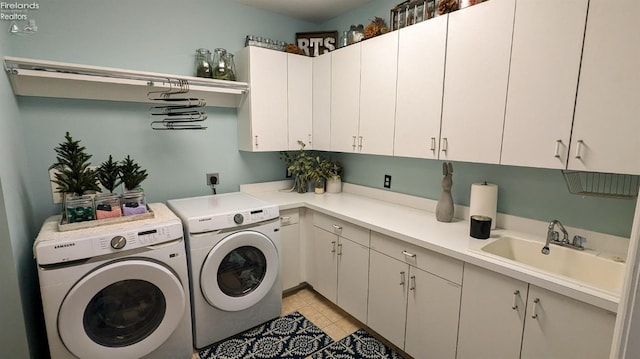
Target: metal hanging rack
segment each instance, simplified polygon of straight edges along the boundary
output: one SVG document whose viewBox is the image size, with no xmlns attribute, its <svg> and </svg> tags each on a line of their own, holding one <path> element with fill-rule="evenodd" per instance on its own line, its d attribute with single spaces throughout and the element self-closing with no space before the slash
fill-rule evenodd
<svg viewBox="0 0 640 359">
<path fill-rule="evenodd" d="M 638 192 L 640 187 L 640 176 L 627 174 L 602 173 L 570 170 L 562 170 L 564 178 L 570 193 L 579 195 L 623 199 L 632 199 L 638 196 Z"/>
<path fill-rule="evenodd" d="M 165 90 L 153 91 L 148 92 L 147 97 L 150 100 L 165 103 L 165 105 L 151 107 L 149 111 L 151 116 L 166 116 L 163 120 L 151 121 L 151 128 L 154 130 L 203 130 L 207 128 L 200 123 L 207 119 L 207 114 L 199 109 L 207 105 L 205 100 L 191 97 L 171 97 L 187 94 L 189 91 L 189 82 L 184 79 L 174 79 L 168 78 L 169 88 Z"/>
</svg>

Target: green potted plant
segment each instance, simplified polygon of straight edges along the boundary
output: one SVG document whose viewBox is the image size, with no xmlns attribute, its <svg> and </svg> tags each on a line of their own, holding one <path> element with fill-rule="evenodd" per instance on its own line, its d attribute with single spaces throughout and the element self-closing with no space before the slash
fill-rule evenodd
<svg viewBox="0 0 640 359">
<path fill-rule="evenodd" d="M 325 185 L 326 181 L 329 177 L 332 166 L 332 162 L 325 158 L 316 155 L 314 166 L 311 172 L 311 178 L 315 181 L 314 186 L 314 190 L 316 194 L 321 194 L 325 192 Z"/>
<path fill-rule="evenodd" d="M 120 178 L 125 188 L 125 192 L 135 190 L 139 188 L 141 183 L 146 179 L 148 175 L 146 171 L 139 166 L 128 154 L 125 159 L 121 161 L 119 168 L 120 170 Z"/>
<path fill-rule="evenodd" d="M 100 183 L 109 193 L 113 193 L 114 189 L 123 181 L 120 177 L 120 167 L 117 162 L 114 162 L 112 157 L 110 154 L 108 160 L 102 163 L 98 169 L 98 179 Z"/>
<path fill-rule="evenodd" d="M 305 143 L 299 140 L 300 150 L 293 152 L 281 152 L 281 159 L 283 159 L 287 168 L 287 172 L 294 178 L 294 185 L 293 189 L 299 193 L 305 193 L 307 190 L 307 186 L 313 178 L 313 171 L 315 164 L 315 159 L 313 154 L 305 151 Z"/>
<path fill-rule="evenodd" d="M 49 169 L 55 169 L 53 182 L 58 185 L 57 189 L 64 195 L 83 195 L 92 191 L 99 191 L 100 189 L 97 183 L 97 172 L 89 167 L 90 163 L 89 160 L 92 156 L 85 152 L 85 147 L 80 145 L 80 141 L 74 141 L 69 132 L 66 132 L 65 138 L 65 142 L 61 143 L 54 149 L 57 154 L 56 161 Z"/>
<path fill-rule="evenodd" d="M 330 163 L 327 177 L 326 190 L 329 193 L 337 193 L 341 192 L 342 187 L 342 183 L 341 178 L 343 174 L 343 167 L 340 161 L 335 160 L 331 160 Z"/>
<path fill-rule="evenodd" d="M 62 194 L 63 210 L 63 215 L 68 223 L 72 223 L 86 221 L 95 219 L 92 198 L 84 195 L 90 192 L 96 192 L 100 190 L 97 179 L 97 172 L 89 167 L 90 163 L 89 161 L 92 156 L 85 152 L 85 147 L 80 145 L 80 141 L 75 141 L 68 131 L 65 136 L 65 142 L 60 143 L 54 150 L 57 154 L 56 161 L 49 169 L 55 169 L 54 177 L 51 181 L 56 184 L 58 191 Z"/>
</svg>

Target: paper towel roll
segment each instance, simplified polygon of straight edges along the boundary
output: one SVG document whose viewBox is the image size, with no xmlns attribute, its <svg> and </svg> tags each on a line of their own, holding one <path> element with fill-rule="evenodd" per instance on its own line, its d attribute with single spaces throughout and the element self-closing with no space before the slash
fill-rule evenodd
<svg viewBox="0 0 640 359">
<path fill-rule="evenodd" d="M 496 216 L 497 214 L 497 206 L 498 186 L 495 184 L 488 183 L 473 183 L 471 189 L 470 200 L 469 217 L 473 215 L 479 215 L 491 217 L 492 219 L 491 229 L 495 229 L 497 220 Z"/>
</svg>

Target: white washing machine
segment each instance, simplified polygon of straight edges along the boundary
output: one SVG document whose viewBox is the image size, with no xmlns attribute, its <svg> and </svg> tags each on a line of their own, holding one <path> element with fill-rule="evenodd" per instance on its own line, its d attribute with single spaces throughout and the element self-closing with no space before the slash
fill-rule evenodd
<svg viewBox="0 0 640 359">
<path fill-rule="evenodd" d="M 63 232 L 58 231 L 59 216 L 53 216 L 45 221 L 34 245 L 34 253 L 36 257 L 48 340 L 52 359 L 83 358 L 91 359 L 106 358 L 143 358 L 164 359 L 191 358 L 193 354 L 187 260 L 181 221 L 163 204 L 149 204 L 154 214 L 154 218 Z"/>
<path fill-rule="evenodd" d="M 167 201 L 168 206 L 182 219 L 185 231 L 192 291 L 192 316 L 195 347 L 202 348 L 280 316 L 282 298 L 279 269 L 280 229 L 278 207 L 243 193 L 230 193 L 173 200 Z"/>
</svg>

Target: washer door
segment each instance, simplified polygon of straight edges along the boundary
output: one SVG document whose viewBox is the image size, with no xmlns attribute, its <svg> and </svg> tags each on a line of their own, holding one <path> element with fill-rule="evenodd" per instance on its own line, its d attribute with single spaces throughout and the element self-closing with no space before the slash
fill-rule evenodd
<svg viewBox="0 0 640 359">
<path fill-rule="evenodd" d="M 186 300 L 182 284 L 171 270 L 157 263 L 139 259 L 133 259 L 109 263 L 89 273 L 73 286 L 63 301 L 58 316 L 58 331 L 62 341 L 69 351 L 81 358 L 140 358 L 152 352 L 164 343 L 174 331 L 184 315 Z"/>
<path fill-rule="evenodd" d="M 219 309 L 227 311 L 238 311 L 246 309 L 256 304 L 266 296 L 272 288 L 276 280 L 279 270 L 279 259 L 276 247 L 268 237 L 261 233 L 253 231 L 240 231 L 227 236 L 214 246 L 208 254 L 203 264 L 200 275 L 200 281 L 202 293 L 209 304 Z"/>
</svg>

